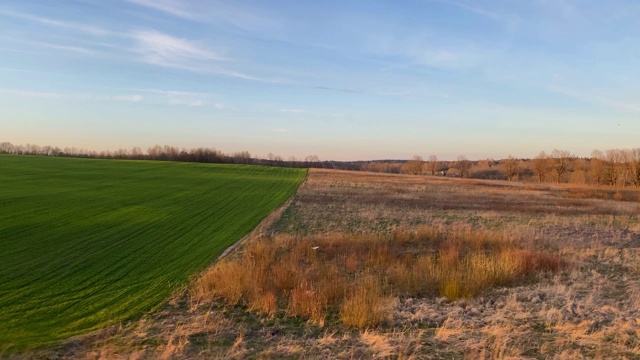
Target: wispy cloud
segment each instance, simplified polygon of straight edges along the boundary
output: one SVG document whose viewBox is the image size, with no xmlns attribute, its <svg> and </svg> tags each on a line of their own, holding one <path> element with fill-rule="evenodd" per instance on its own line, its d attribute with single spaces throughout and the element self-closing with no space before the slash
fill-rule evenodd
<svg viewBox="0 0 640 360">
<path fill-rule="evenodd" d="M 144 97 L 139 94 L 106 95 L 92 94 L 69 93 L 49 92 L 3 88 L 0 88 L 0 94 L 32 99 L 55 100 L 87 101 L 93 100 L 94 101 L 113 101 L 138 103 L 143 101 Z"/>
<path fill-rule="evenodd" d="M 406 55 L 413 59 L 416 64 L 437 68 L 467 68 L 473 66 L 477 61 L 477 54 L 467 50 L 464 54 L 462 50 L 440 49 L 423 48 L 407 48 Z"/>
<path fill-rule="evenodd" d="M 336 88 L 324 86 L 313 86 L 312 89 L 317 90 L 331 91 L 335 91 L 349 93 L 362 93 L 362 91 L 353 89 L 345 88 Z"/>
<path fill-rule="evenodd" d="M 101 36 L 108 35 L 111 33 L 103 28 L 91 25 L 77 23 L 37 16 L 12 11 L 4 9 L 0 9 L 0 14 L 12 17 L 30 21 L 53 27 L 66 29 L 76 31 L 95 36 Z"/>
<path fill-rule="evenodd" d="M 95 55 L 96 53 L 95 51 L 84 47 L 77 46 L 50 44 L 42 42 L 33 42 L 33 44 L 40 46 L 58 50 L 63 50 L 61 51 L 69 52 L 69 51 L 87 55 Z"/>
<path fill-rule="evenodd" d="M 134 4 L 154 9 L 163 12 L 167 13 L 171 15 L 183 18 L 192 19 L 197 19 L 197 14 L 191 11 L 186 7 L 187 3 L 185 1 L 173 0 L 125 0 Z"/>
<path fill-rule="evenodd" d="M 141 55 L 143 61 L 157 65 L 173 67 L 181 67 L 188 64 L 194 60 L 220 61 L 225 59 L 222 55 L 206 49 L 201 45 L 195 42 L 171 36 L 160 32 L 147 30 L 148 31 L 137 31 L 132 34 L 132 38 L 135 40 L 137 45 L 135 51 Z"/>
<path fill-rule="evenodd" d="M 459 1 L 447 0 L 434 0 L 437 2 L 450 5 L 458 8 L 495 21 L 501 21 L 505 20 L 505 16 L 496 12 L 484 9 L 476 6 L 470 5 L 464 3 Z"/>
<path fill-rule="evenodd" d="M 87 55 L 95 55 L 99 53 L 97 50 L 83 46 L 79 46 L 76 44 L 58 43 L 54 41 L 44 42 L 46 41 L 33 41 L 26 39 L 17 38 L 9 36 L 0 36 L 0 39 L 14 43 L 14 47 L 6 49 L 11 51 L 29 53 L 44 55 L 42 50 L 34 51 L 31 47 L 45 48 L 59 50 L 64 53 L 68 53 L 70 52 Z M 47 54 L 51 52 L 48 50 Z"/>
<path fill-rule="evenodd" d="M 38 71 L 25 69 L 21 69 L 5 67 L 0 67 L 0 71 L 15 72 L 19 72 L 34 73 L 38 73 Z"/>
<path fill-rule="evenodd" d="M 129 89 L 135 91 L 139 91 L 147 93 L 146 100 L 150 102 L 174 105 L 179 105 L 193 107 L 211 106 L 218 110 L 222 110 L 230 108 L 226 104 L 219 102 L 211 102 L 217 95 L 212 93 L 200 92 L 195 92 L 175 90 L 149 89 Z"/>
<path fill-rule="evenodd" d="M 60 99 L 66 96 L 63 94 L 52 92 L 47 92 L 29 91 L 14 89 L 4 89 L 0 88 L 0 94 L 3 94 L 36 99 Z"/>
<path fill-rule="evenodd" d="M 177 17 L 189 20 L 225 26 L 261 34 L 266 36 L 265 32 L 282 32 L 281 22 L 276 20 L 269 16 L 256 12 L 255 7 L 240 6 L 238 2 L 218 1 L 211 0 L 207 1 L 163 0 L 124 0 L 131 3 L 158 11 Z"/>
<path fill-rule="evenodd" d="M 206 102 L 202 100 L 196 99 L 170 99 L 168 104 L 175 105 L 182 105 L 192 107 L 200 107 L 206 105 Z"/>
<path fill-rule="evenodd" d="M 262 81 L 269 82 L 269 80 L 256 77 L 237 71 L 228 69 L 222 66 L 223 61 L 230 60 L 219 51 L 214 51 L 209 49 L 203 44 L 194 41 L 176 37 L 156 31 L 150 30 L 143 31 L 136 31 L 131 34 L 131 38 L 134 39 L 135 46 L 132 50 L 140 56 L 138 60 L 153 65 L 196 72 L 214 74 L 256 81 Z"/>
<path fill-rule="evenodd" d="M 117 101 L 136 102 L 140 102 L 143 100 L 143 96 L 139 94 L 132 94 L 128 95 L 118 95 L 113 97 L 113 99 Z"/>
<path fill-rule="evenodd" d="M 280 112 L 285 113 L 296 114 L 305 113 L 305 110 L 303 109 L 298 109 L 282 108 L 284 109 L 280 109 Z"/>
<path fill-rule="evenodd" d="M 597 94 L 589 93 L 579 90 L 566 87 L 554 86 L 549 86 L 548 89 L 553 92 L 559 94 L 579 100 L 591 103 L 596 103 L 613 109 L 630 112 L 640 113 L 640 106 L 638 102 L 628 102 L 612 99 L 608 97 Z"/>
<path fill-rule="evenodd" d="M 213 93 L 199 92 L 186 91 L 178 90 L 165 90 L 161 89 L 139 88 L 133 88 L 132 90 L 146 92 L 166 95 L 177 96 L 183 96 L 206 97 L 212 97 L 217 95 Z"/>
<path fill-rule="evenodd" d="M 393 67 L 421 66 L 446 70 L 462 70 L 475 67 L 495 50 L 488 48 L 479 48 L 477 44 L 459 39 L 443 37 L 436 37 L 428 32 L 420 32 L 410 33 L 402 30 L 401 32 L 371 33 L 363 35 L 362 50 L 365 53 L 391 63 Z"/>
</svg>

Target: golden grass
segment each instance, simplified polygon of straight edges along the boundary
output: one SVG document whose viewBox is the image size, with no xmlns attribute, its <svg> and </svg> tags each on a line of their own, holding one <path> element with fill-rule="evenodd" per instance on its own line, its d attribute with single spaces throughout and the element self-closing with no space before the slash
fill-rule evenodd
<svg viewBox="0 0 640 360">
<path fill-rule="evenodd" d="M 281 310 L 286 315 L 303 318 L 322 326 L 330 310 L 334 308 L 345 325 L 361 328 L 373 327 L 383 323 L 388 316 L 392 299 L 399 296 L 443 296 L 451 300 L 474 297 L 493 287 L 512 285 L 530 278 L 539 271 L 557 271 L 565 265 L 558 256 L 520 247 L 525 241 L 501 231 L 476 231 L 466 228 L 447 231 L 433 227 L 422 227 L 413 231 L 397 231 L 389 236 L 329 234 L 297 238 L 288 235 L 258 239 L 246 244 L 242 252 L 235 257 L 222 260 L 201 276 L 195 283 L 192 290 L 192 298 L 199 302 L 206 302 L 219 297 L 230 305 L 242 304 L 250 310 L 273 317 Z"/>
<path fill-rule="evenodd" d="M 358 282 L 348 293 L 344 300 L 340 309 L 340 318 L 345 325 L 356 327 L 362 329 L 380 325 L 389 317 L 389 309 L 392 299 L 388 296 L 384 296 L 384 291 L 379 278 L 372 274 L 368 274 L 361 277 Z"/>
<path fill-rule="evenodd" d="M 313 285 L 303 280 L 298 286 L 291 291 L 289 303 L 287 310 L 288 315 L 306 318 L 322 326 L 324 323 L 326 316 L 327 301 L 324 293 L 320 287 Z"/>
</svg>

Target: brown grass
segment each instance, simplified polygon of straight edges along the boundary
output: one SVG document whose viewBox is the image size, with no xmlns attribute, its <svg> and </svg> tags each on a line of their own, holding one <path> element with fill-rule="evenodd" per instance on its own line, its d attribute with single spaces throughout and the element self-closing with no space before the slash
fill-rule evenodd
<svg viewBox="0 0 640 360">
<path fill-rule="evenodd" d="M 322 288 L 313 285 L 306 281 L 302 281 L 298 286 L 291 291 L 289 302 L 287 310 L 288 315 L 293 316 L 307 318 L 316 323 L 322 326 L 324 323 L 326 315 L 327 301 L 325 294 Z"/>
<path fill-rule="evenodd" d="M 413 231 L 398 231 L 388 236 L 329 234 L 298 238 L 289 236 L 258 239 L 247 244 L 243 252 L 234 258 L 221 261 L 200 277 L 193 288 L 192 298 L 200 302 L 206 302 L 218 297 L 223 299 L 230 305 L 242 304 L 250 310 L 273 317 L 280 308 L 289 316 L 304 318 L 323 326 L 330 309 L 339 309 L 340 318 L 345 325 L 363 328 L 380 325 L 388 315 L 390 299 L 399 296 L 429 296 L 438 294 L 451 300 L 474 297 L 491 288 L 521 283 L 541 271 L 557 271 L 566 264 L 557 256 L 521 247 L 525 242 L 502 231 L 476 231 L 466 228 L 448 231 L 432 227 L 421 227 Z"/>
<path fill-rule="evenodd" d="M 344 300 L 340 309 L 340 318 L 345 325 L 356 327 L 362 329 L 377 326 L 383 323 L 390 316 L 389 311 L 392 301 L 391 297 L 385 296 L 383 288 L 378 277 L 372 274 L 368 274 L 361 277 L 357 283 L 348 293 Z"/>
<path fill-rule="evenodd" d="M 640 189 L 622 189 L 608 188 L 580 187 L 576 186 L 565 190 L 563 196 L 568 198 L 583 199 L 589 199 L 612 200 L 617 201 L 640 202 Z"/>
</svg>

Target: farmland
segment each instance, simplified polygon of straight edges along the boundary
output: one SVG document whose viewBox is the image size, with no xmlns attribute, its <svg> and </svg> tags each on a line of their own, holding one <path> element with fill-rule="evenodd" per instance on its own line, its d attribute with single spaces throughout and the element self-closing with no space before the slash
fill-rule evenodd
<svg viewBox="0 0 640 360">
<path fill-rule="evenodd" d="M 638 358 L 640 350 L 640 203 L 599 198 L 592 188 L 560 184 L 555 185 L 310 169 L 309 176 L 280 217 L 250 237 L 224 259 L 202 272 L 184 291 L 175 293 L 162 310 L 122 327 L 107 329 L 95 335 L 36 355 L 97 359 L 135 357 L 144 359 L 169 358 L 300 358 L 323 359 L 397 358 L 412 359 L 432 358 L 463 359 L 521 358 L 528 359 Z M 485 251 L 486 260 L 496 259 L 495 265 L 509 265 L 517 254 L 546 254 L 551 259 L 559 259 L 564 265 L 525 276 L 496 282 L 482 274 L 494 263 L 490 261 L 474 262 L 484 253 L 468 253 L 472 258 L 457 257 L 452 249 L 465 250 L 465 241 Z M 473 294 L 450 294 L 448 283 L 455 284 L 457 270 L 482 286 Z M 465 265 L 475 265 L 471 274 L 464 274 Z M 442 246 L 438 255 L 429 255 L 434 247 Z"/>
<path fill-rule="evenodd" d="M 291 196 L 306 174 L 306 170 L 239 165 L 219 165 L 161 162 L 54 158 L 0 155 L 0 347 L 0 354 L 50 344 L 75 335 L 133 318 L 158 308 L 167 297 L 186 284 L 189 278 L 213 261 L 223 250 L 243 237 L 266 216 Z"/>
</svg>

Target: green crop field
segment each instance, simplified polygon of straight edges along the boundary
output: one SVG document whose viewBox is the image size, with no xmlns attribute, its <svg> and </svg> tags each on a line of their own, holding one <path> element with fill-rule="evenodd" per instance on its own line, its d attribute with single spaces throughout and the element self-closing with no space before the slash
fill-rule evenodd
<svg viewBox="0 0 640 360">
<path fill-rule="evenodd" d="M 186 284 L 189 278 L 209 264 L 226 248 L 244 236 L 267 215 L 292 195 L 306 174 L 306 170 L 242 165 L 223 165 L 188 163 L 56 158 L 0 155 L 0 354 L 52 344 L 74 335 L 133 318 L 158 307 L 173 291 Z"/>
</svg>

